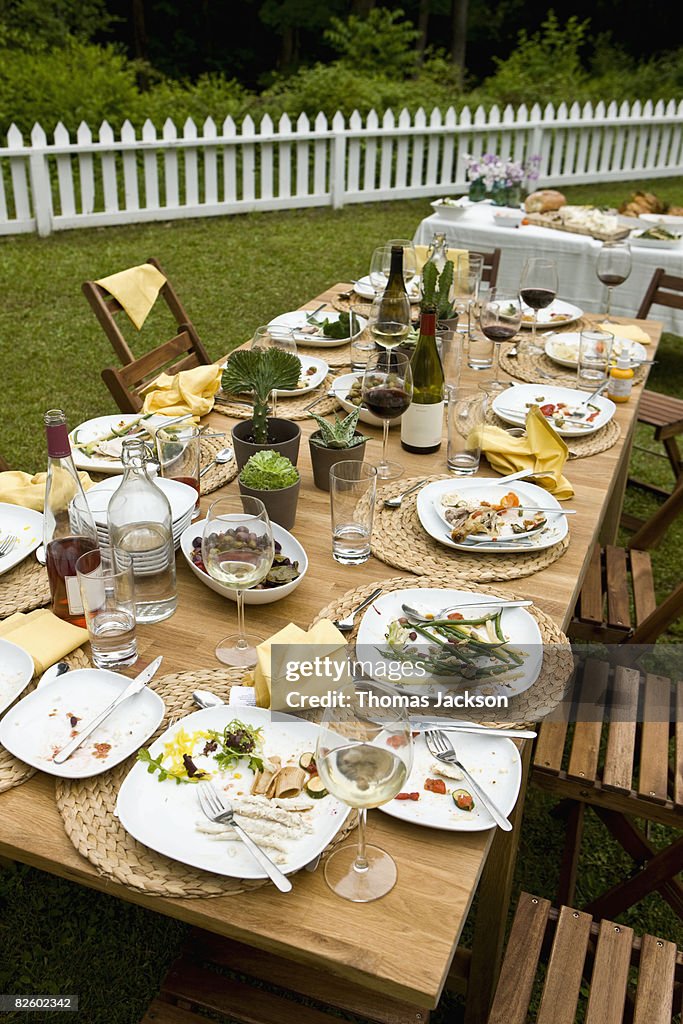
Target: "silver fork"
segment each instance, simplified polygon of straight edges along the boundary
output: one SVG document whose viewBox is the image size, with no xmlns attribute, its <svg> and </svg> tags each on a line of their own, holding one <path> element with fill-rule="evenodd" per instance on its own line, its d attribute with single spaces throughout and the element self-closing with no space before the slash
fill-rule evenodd
<svg viewBox="0 0 683 1024">
<path fill-rule="evenodd" d="M 198 796 L 201 809 L 207 818 L 214 822 L 232 826 L 251 854 L 281 892 L 288 892 L 292 890 L 292 884 L 278 867 L 235 820 L 232 806 L 210 781 L 197 784 Z"/>
<path fill-rule="evenodd" d="M 440 730 L 429 729 L 425 733 L 425 738 L 429 751 L 436 759 L 455 766 L 459 769 L 478 798 L 498 825 L 505 831 L 512 831 L 512 824 L 502 814 L 458 759 L 455 751 L 448 737 Z"/>
<path fill-rule="evenodd" d="M 0 557 L 2 557 L 10 553 L 10 552 L 18 541 L 18 537 L 14 535 L 8 535 L 3 538 L 0 538 Z"/>
<path fill-rule="evenodd" d="M 339 620 L 334 620 L 333 625 L 341 632 L 351 632 L 353 628 L 355 616 L 375 600 L 382 592 L 382 588 L 377 588 L 353 610 L 346 618 Z"/>
</svg>

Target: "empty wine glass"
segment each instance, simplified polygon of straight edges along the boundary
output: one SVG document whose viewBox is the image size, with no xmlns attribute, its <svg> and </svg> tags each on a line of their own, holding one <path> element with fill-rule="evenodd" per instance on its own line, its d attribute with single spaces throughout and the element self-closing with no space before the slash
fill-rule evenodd
<svg viewBox="0 0 683 1024">
<path fill-rule="evenodd" d="M 392 349 L 401 344 L 408 336 L 412 328 L 411 310 L 410 301 L 406 295 L 395 295 L 388 297 L 383 292 L 376 295 L 371 305 L 367 321 L 367 327 L 375 341 L 377 345 L 385 349 Z"/>
<path fill-rule="evenodd" d="M 256 647 L 263 638 L 245 632 L 244 615 L 244 591 L 262 582 L 272 567 L 274 546 L 271 524 L 263 502 L 259 499 L 242 495 L 216 500 L 211 504 L 205 521 L 202 542 L 202 561 L 209 575 L 224 586 L 235 592 L 237 608 L 237 633 L 221 640 L 215 650 L 217 659 L 227 665 L 249 668 L 256 664 Z"/>
<path fill-rule="evenodd" d="M 599 250 L 596 268 L 596 272 L 599 279 L 607 288 L 607 294 L 605 322 L 610 323 L 611 300 L 613 288 L 625 282 L 631 273 L 632 261 L 630 246 L 626 240 L 605 241 Z"/>
<path fill-rule="evenodd" d="M 374 249 L 370 263 L 369 277 L 370 283 L 376 295 L 381 294 L 387 286 L 390 271 L 391 259 L 391 245 L 383 245 Z"/>
<path fill-rule="evenodd" d="M 250 347 L 253 350 L 265 350 L 271 348 L 275 348 L 297 355 L 297 346 L 293 330 L 282 325 L 273 324 L 260 326 L 255 330 Z M 277 415 L 277 393 L 272 391 L 269 399 L 273 417 Z"/>
<path fill-rule="evenodd" d="M 543 353 L 544 349 L 537 344 L 536 334 L 538 310 L 549 307 L 555 299 L 558 288 L 558 273 L 556 260 L 542 257 L 528 257 L 523 268 L 520 283 L 520 296 L 523 302 L 533 310 L 532 335 L 528 350 L 535 354 Z"/>
<path fill-rule="evenodd" d="M 390 249 L 394 246 L 401 246 L 403 250 L 403 274 L 406 290 L 410 296 L 411 289 L 415 289 L 417 282 L 417 258 L 413 242 L 408 239 L 402 239 L 391 239 L 387 241 L 386 246 Z"/>
<path fill-rule="evenodd" d="M 377 467 L 377 477 L 382 480 L 392 480 L 402 476 L 403 468 L 400 464 L 388 461 L 387 457 L 389 429 L 390 421 L 399 418 L 409 406 L 412 400 L 413 388 L 412 373 L 409 359 L 405 354 L 391 351 L 382 351 L 374 354 L 367 364 L 361 387 L 362 401 L 369 410 L 383 420 L 383 441 L 382 458 Z"/>
<path fill-rule="evenodd" d="M 376 707 L 380 697 L 391 699 L 391 690 L 373 682 L 359 680 L 347 684 L 338 691 L 344 706 L 328 707 L 323 714 L 316 749 L 316 765 L 321 779 L 328 791 L 346 804 L 358 809 L 357 845 L 343 846 L 326 858 L 324 873 L 327 884 L 337 895 L 354 902 L 370 902 L 388 893 L 396 883 L 397 869 L 394 860 L 382 848 L 366 845 L 366 828 L 367 810 L 387 803 L 401 791 L 412 769 L 413 745 L 410 722 L 405 707 Z"/>
<path fill-rule="evenodd" d="M 481 285 L 483 268 L 483 255 L 475 253 L 459 254 L 454 267 L 453 294 L 454 309 L 458 316 L 457 332 L 470 336 L 472 307 L 477 302 Z M 461 326 L 460 319 L 465 313 L 466 315 Z"/>
<path fill-rule="evenodd" d="M 494 344 L 492 373 L 494 378 L 485 386 L 491 391 L 500 391 L 507 388 L 507 382 L 499 379 L 500 371 L 500 347 L 503 342 L 511 341 L 520 329 L 522 312 L 519 295 L 507 292 L 502 289 L 492 288 L 480 303 L 479 322 L 482 333 Z"/>
</svg>

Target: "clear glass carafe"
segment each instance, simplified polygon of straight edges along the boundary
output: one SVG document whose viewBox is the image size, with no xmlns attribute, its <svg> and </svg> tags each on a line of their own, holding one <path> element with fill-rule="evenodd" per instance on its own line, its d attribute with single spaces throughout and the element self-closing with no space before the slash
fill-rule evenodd
<svg viewBox="0 0 683 1024">
<path fill-rule="evenodd" d="M 108 526 L 114 561 L 118 553 L 123 552 L 132 558 L 135 584 L 135 605 L 136 621 L 140 623 L 154 623 L 173 615 L 177 604 L 175 558 L 171 506 L 165 494 L 148 475 L 146 464 L 147 455 L 144 442 L 130 438 L 123 443 L 122 461 L 126 470 L 122 482 L 111 498 L 108 507 Z"/>
<path fill-rule="evenodd" d="M 440 275 L 448 258 L 448 243 L 445 233 L 434 233 L 431 241 L 428 247 L 426 263 L 433 263 Z"/>
</svg>

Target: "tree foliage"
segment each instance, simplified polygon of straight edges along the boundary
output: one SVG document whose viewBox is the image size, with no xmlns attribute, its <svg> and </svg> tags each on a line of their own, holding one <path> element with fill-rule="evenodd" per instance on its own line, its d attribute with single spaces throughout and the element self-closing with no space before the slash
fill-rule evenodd
<svg viewBox="0 0 683 1024">
<path fill-rule="evenodd" d="M 106 32 L 117 20 L 107 11 L 106 0 L 0 0 L 0 42 L 3 46 L 35 51 L 41 49 L 65 46 L 72 37 L 83 42 L 91 40 L 96 33 Z"/>
<path fill-rule="evenodd" d="M 358 71 L 373 74 L 382 73 L 393 76 L 407 77 L 415 71 L 417 64 L 417 54 L 415 46 L 420 34 L 411 23 L 405 19 L 403 9 L 389 10 L 383 6 L 371 9 L 366 19 L 353 14 L 344 21 L 333 16 L 330 27 L 325 31 L 325 38 L 346 64 Z"/>
</svg>

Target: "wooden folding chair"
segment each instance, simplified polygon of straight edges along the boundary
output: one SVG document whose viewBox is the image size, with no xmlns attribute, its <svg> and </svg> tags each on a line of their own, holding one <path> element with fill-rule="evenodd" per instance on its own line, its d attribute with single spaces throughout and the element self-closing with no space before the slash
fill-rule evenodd
<svg viewBox="0 0 683 1024">
<path fill-rule="evenodd" d="M 569 810 L 557 903 L 573 903 L 586 806 L 591 807 L 615 839 L 635 862 L 635 873 L 614 883 L 613 887 L 590 902 L 584 910 L 598 917 L 615 917 L 656 889 L 682 919 L 683 915 L 683 887 L 677 877 L 683 869 L 683 680 L 671 684 L 669 679 L 622 665 L 612 668 L 606 661 L 586 660 L 575 683 L 575 692 L 581 695 L 582 709 L 572 731 L 564 721 L 549 721 L 541 724 L 533 755 L 531 784 L 565 802 Z M 677 831 L 677 839 L 658 852 L 635 820 L 660 823 Z M 603 709 L 609 707 L 610 722 L 604 722 Z M 668 721 L 673 707 L 674 722 Z"/>
<path fill-rule="evenodd" d="M 125 314 L 119 302 L 103 288 L 94 281 L 85 281 L 82 286 L 82 290 L 122 364 L 126 365 L 134 362 L 136 358 L 124 336 L 117 321 L 120 313 Z M 165 302 L 178 327 L 189 325 L 193 330 L 198 352 L 202 355 L 201 361 L 205 363 L 210 362 L 193 325 L 172 284 L 157 259 L 151 258 L 145 261 L 157 268 L 164 276 L 166 280 L 159 293 L 160 298 Z"/>
<path fill-rule="evenodd" d="M 530 1005 L 533 998 L 537 1005 L 533 1018 L 537 1024 L 571 1024 L 577 1019 L 592 1024 L 669 1024 L 680 1007 L 681 981 L 683 977 L 683 957 L 673 942 L 646 934 L 641 938 L 628 927 L 604 919 L 598 926 L 588 914 L 563 905 L 559 911 L 553 910 L 547 900 L 522 892 L 515 916 L 488 1024 L 525 1024 L 530 1018 Z M 539 970 L 542 961 L 545 969 Z"/>
<path fill-rule="evenodd" d="M 498 274 L 501 255 L 501 249 L 497 248 L 492 251 L 484 253 L 476 253 L 474 254 L 483 256 L 482 281 L 487 283 L 490 288 L 494 288 L 497 283 Z"/>
<path fill-rule="evenodd" d="M 201 345 L 191 324 L 180 324 L 180 331 L 176 336 L 150 352 L 120 368 L 116 367 L 105 368 L 101 375 L 121 411 L 135 413 L 140 411 L 143 405 L 142 394 L 146 386 L 162 372 L 172 374 L 211 362 Z"/>
<path fill-rule="evenodd" d="M 648 454 L 668 459 L 677 484 L 683 485 L 683 461 L 677 439 L 683 432 L 683 399 L 644 389 L 641 398 L 638 411 L 638 422 L 654 427 L 654 439 L 663 444 L 664 452 L 654 453 L 648 450 Z M 664 268 L 656 268 L 637 314 L 637 319 L 645 319 L 649 317 L 652 306 L 659 305 L 677 309 L 683 309 L 683 278 L 668 274 Z M 640 479 L 630 477 L 628 482 L 655 493 L 667 496 L 671 492 Z"/>
</svg>

